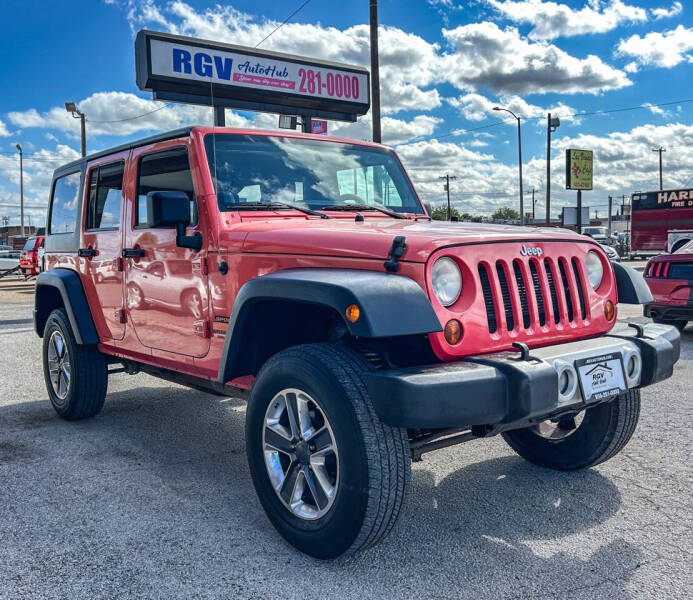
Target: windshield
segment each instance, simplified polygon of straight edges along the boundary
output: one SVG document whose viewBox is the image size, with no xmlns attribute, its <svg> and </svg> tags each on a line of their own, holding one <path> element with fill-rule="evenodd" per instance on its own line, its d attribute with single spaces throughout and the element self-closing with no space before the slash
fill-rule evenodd
<svg viewBox="0 0 693 600">
<path fill-rule="evenodd" d="M 24 247 L 23 246 L 23 251 L 33 251 L 36 243 L 36 239 L 37 238 L 33 237 L 27 240 Z"/>
<path fill-rule="evenodd" d="M 388 150 L 351 144 L 284 137 L 223 134 L 208 134 L 205 138 L 205 146 L 220 211 L 228 211 L 259 204 L 285 203 L 296 204 L 315 210 L 353 205 L 382 205 L 396 212 L 422 214 L 423 210 L 411 185 L 394 153 Z"/>
<path fill-rule="evenodd" d="M 583 227 L 583 233 L 589 235 L 603 236 L 607 236 L 607 229 L 602 227 Z"/>
</svg>

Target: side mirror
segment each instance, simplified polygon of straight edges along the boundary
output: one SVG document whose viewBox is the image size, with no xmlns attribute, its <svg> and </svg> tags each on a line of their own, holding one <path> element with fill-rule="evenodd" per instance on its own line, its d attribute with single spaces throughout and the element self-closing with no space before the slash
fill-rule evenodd
<svg viewBox="0 0 693 600">
<path fill-rule="evenodd" d="M 177 231 L 176 242 L 177 246 L 199 251 L 202 246 L 202 236 L 198 231 L 192 236 L 185 236 L 185 228 L 190 222 L 190 200 L 187 194 L 181 191 L 155 191 L 147 193 L 147 213 L 150 227 L 166 227 L 175 226 Z"/>
</svg>

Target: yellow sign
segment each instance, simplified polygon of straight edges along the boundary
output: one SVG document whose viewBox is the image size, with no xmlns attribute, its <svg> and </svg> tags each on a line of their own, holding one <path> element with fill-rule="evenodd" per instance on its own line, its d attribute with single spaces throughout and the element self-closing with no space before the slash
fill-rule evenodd
<svg viewBox="0 0 693 600">
<path fill-rule="evenodd" d="M 570 149 L 566 149 L 566 189 L 579 190 L 593 190 L 593 152 L 588 150 Z"/>
</svg>

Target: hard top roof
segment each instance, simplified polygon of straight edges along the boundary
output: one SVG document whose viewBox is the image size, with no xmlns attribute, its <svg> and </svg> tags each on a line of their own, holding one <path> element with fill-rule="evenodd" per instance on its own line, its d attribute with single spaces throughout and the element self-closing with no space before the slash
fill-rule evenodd
<svg viewBox="0 0 693 600">
<path fill-rule="evenodd" d="M 66 171 L 74 172 L 76 167 L 82 167 L 88 162 L 101 157 L 139 147 L 173 139 L 189 136 L 193 130 L 199 130 L 203 133 L 225 133 L 241 135 L 255 135 L 302 138 L 312 139 L 322 141 L 346 143 L 350 144 L 386 148 L 380 144 L 364 141 L 315 134 L 311 134 L 288 130 L 270 130 L 201 126 L 197 125 L 178 129 L 135 140 L 90 154 L 55 168 L 55 176 L 62 174 Z"/>
</svg>

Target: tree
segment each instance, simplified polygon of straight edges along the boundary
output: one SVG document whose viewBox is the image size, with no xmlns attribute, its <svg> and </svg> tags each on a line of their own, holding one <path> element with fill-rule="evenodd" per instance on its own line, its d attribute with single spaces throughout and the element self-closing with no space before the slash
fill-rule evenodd
<svg viewBox="0 0 693 600">
<path fill-rule="evenodd" d="M 491 218 L 495 220 L 516 220 L 520 218 L 520 215 L 518 211 L 512 208 L 508 207 L 501 207 L 494 213 L 493 213 Z"/>
<path fill-rule="evenodd" d="M 442 205 L 433 209 L 431 215 L 432 219 L 444 221 L 447 220 L 447 205 Z M 455 208 L 451 206 L 451 216 L 460 218 L 459 211 Z"/>
</svg>

